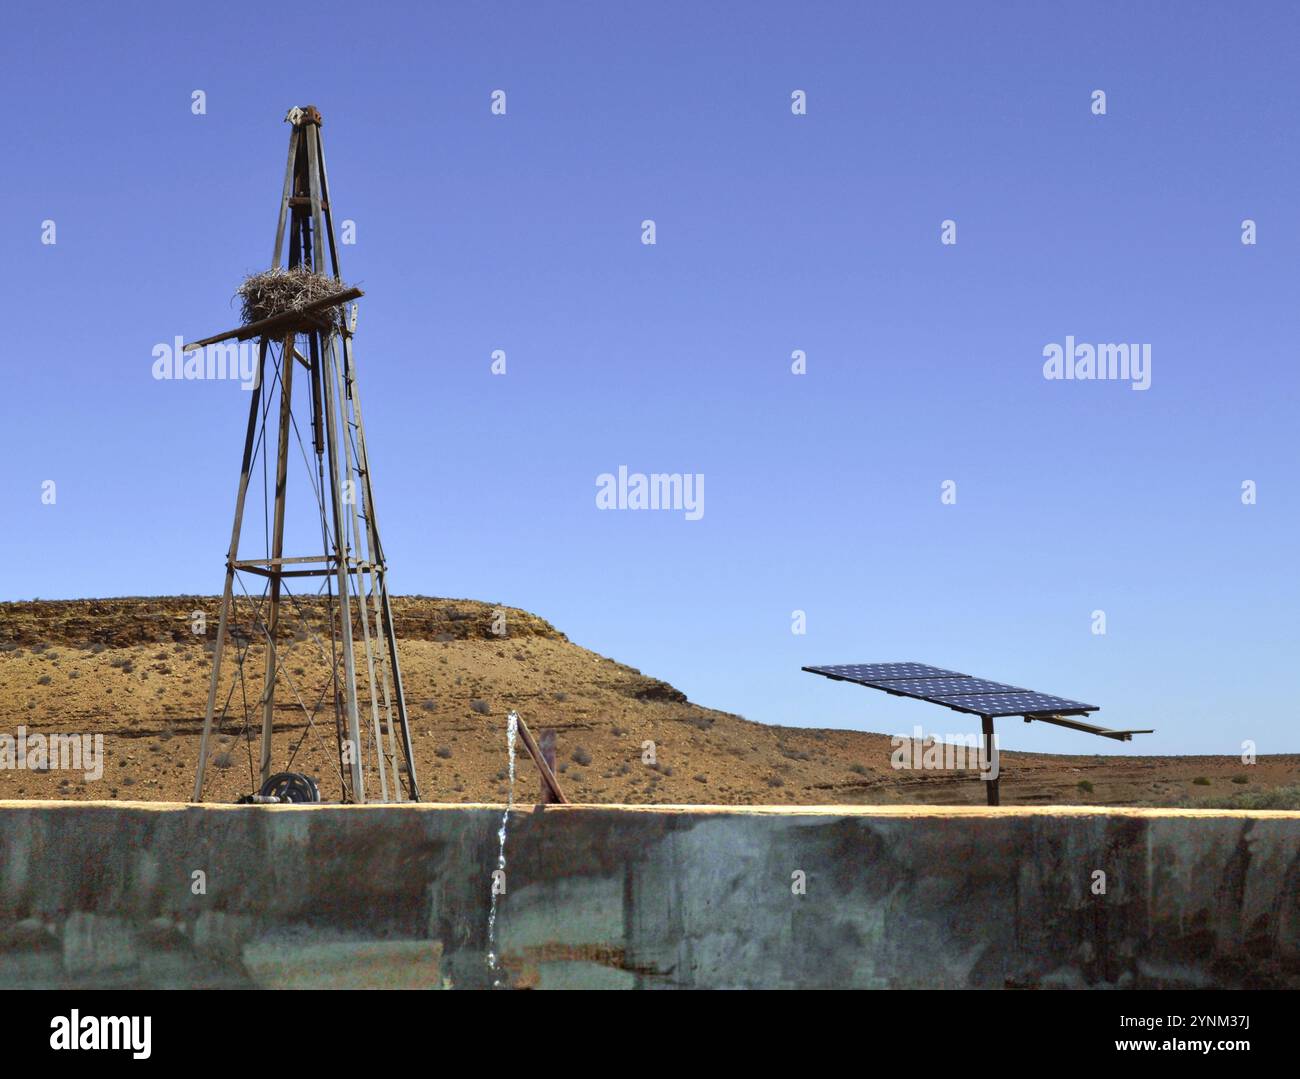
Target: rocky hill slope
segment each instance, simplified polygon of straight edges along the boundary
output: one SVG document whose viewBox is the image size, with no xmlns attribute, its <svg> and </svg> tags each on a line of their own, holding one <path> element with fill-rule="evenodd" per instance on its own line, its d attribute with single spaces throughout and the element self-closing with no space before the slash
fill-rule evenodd
<svg viewBox="0 0 1300 1079">
<path fill-rule="evenodd" d="M 506 795 L 505 713 L 516 707 L 534 730 L 557 730 L 560 779 L 573 802 L 807 804 L 851 802 L 981 803 L 984 787 L 969 773 L 896 771 L 889 766 L 890 743 L 886 734 L 766 726 L 690 702 L 669 684 L 576 645 L 546 621 L 527 612 L 465 600 L 397 596 L 393 602 L 419 779 L 426 801 L 503 801 Z M 191 794 L 218 608 L 214 596 L 0 603 L 0 798 L 187 800 Z M 1300 782 L 1300 756 L 1273 756 L 1249 768 L 1231 758 L 1150 758 L 1005 753 L 1003 803 L 1184 804 L 1200 799 L 1258 798 Z M 20 727 L 28 734 L 103 734 L 106 761 L 100 778 L 68 769 L 34 770 L 3 765 L 4 735 L 16 741 Z M 251 789 L 255 748 L 244 736 L 244 717 L 254 713 L 259 684 L 254 676 L 242 694 L 233 692 L 214 756 L 209 799 L 231 801 Z M 291 695 L 276 708 L 276 744 L 299 745 L 293 769 L 320 776 L 328 798 L 331 772 L 337 770 L 332 711 L 323 708 L 312 725 Z M 326 676 L 314 635 L 320 617 L 307 600 L 303 619 L 287 619 L 282 634 L 286 665 L 304 699 L 314 700 Z M 538 791 L 537 775 L 522 757 L 517 799 L 532 802 Z M 246 668 L 261 671 L 260 647 L 237 637 L 234 654 L 247 647 Z M 195 611 L 208 621 L 203 633 L 193 632 Z M 653 742 L 654 764 L 646 764 L 645 744 Z"/>
</svg>

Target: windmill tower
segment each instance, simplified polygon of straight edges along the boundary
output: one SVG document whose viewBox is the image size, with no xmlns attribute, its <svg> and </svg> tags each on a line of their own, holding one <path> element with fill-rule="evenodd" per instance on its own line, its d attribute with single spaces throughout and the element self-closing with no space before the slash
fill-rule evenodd
<svg viewBox="0 0 1300 1079">
<path fill-rule="evenodd" d="M 305 801 L 301 776 L 318 771 L 325 800 L 349 802 L 419 800 L 382 544 L 376 516 L 353 346 L 357 307 L 347 315 L 343 304 L 363 294 L 342 284 L 318 110 L 309 106 L 289 111 L 290 140 L 271 267 L 327 274 L 339 287 L 335 295 L 185 346 L 187 351 L 236 340 L 256 349 L 257 384 L 252 392 L 193 797 L 199 803 L 208 789 L 244 782 L 239 741 L 246 750 L 249 794 Z M 259 529 L 246 529 L 245 511 L 259 484 L 264 521 Z M 257 557 L 240 552 L 246 530 L 265 548 Z M 291 515 L 302 534 L 285 541 Z M 303 552 L 285 552 L 300 541 Z"/>
</svg>

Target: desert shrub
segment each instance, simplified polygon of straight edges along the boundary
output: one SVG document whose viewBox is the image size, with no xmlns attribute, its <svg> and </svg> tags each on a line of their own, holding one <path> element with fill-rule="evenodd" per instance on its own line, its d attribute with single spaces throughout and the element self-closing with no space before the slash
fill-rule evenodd
<svg viewBox="0 0 1300 1079">
<path fill-rule="evenodd" d="M 592 762 L 592 757 L 589 751 L 582 745 L 575 747 L 571 755 L 573 761 L 578 764 L 584 766 L 588 765 Z"/>
<path fill-rule="evenodd" d="M 1078 790 L 1084 793 L 1090 794 L 1094 792 L 1095 788 L 1091 781 L 1085 779 L 1078 781 L 1077 786 Z"/>
<path fill-rule="evenodd" d="M 1210 786 L 1211 782 L 1207 777 L 1199 776 L 1193 780 L 1193 784 L 1199 786 Z"/>
<path fill-rule="evenodd" d="M 470 708 L 475 712 L 482 715 L 486 715 L 490 714 L 490 706 L 486 700 L 475 698 L 470 703 Z"/>
<path fill-rule="evenodd" d="M 452 756 L 452 751 L 449 746 L 439 746 L 435 751 L 435 756 L 442 759 L 450 759 Z"/>
<path fill-rule="evenodd" d="M 1250 809 L 1265 810 L 1300 810 L 1300 783 L 1266 790 L 1244 791 L 1198 800 L 1192 804 L 1196 808 Z"/>
</svg>

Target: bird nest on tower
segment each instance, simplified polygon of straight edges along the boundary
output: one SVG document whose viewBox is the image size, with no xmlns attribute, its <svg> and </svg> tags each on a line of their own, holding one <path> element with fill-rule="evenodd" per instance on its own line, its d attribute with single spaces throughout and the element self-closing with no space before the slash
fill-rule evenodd
<svg viewBox="0 0 1300 1079">
<path fill-rule="evenodd" d="M 280 267 L 248 276 L 236 291 L 241 303 L 241 314 L 244 324 L 248 325 L 269 319 L 301 313 L 301 322 L 296 324 L 290 319 L 288 324 L 304 332 L 341 321 L 340 305 L 345 295 L 351 291 L 349 285 L 300 265 L 289 269 Z M 331 297 L 339 297 L 333 305 L 329 302 Z"/>
</svg>

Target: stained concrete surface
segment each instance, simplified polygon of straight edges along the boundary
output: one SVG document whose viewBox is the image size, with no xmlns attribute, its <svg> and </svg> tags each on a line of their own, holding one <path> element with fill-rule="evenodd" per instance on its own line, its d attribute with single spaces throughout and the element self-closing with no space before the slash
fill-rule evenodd
<svg viewBox="0 0 1300 1079">
<path fill-rule="evenodd" d="M 1300 813 L 1039 808 L 588 806 L 521 808 L 511 814 L 497 927 L 498 972 L 487 965 L 489 897 L 503 807 L 451 805 L 270 807 L 123 803 L 0 802 L 0 987 L 491 987 L 865 987 L 1300 987 Z"/>
</svg>

